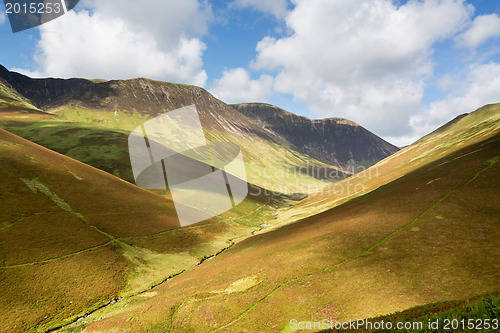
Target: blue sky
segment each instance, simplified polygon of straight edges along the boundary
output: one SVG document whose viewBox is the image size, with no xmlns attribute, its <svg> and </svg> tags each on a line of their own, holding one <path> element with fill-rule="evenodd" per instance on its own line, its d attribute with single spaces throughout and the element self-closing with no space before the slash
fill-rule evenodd
<svg viewBox="0 0 500 333">
<path fill-rule="evenodd" d="M 247 102 L 267 102 L 311 118 L 342 117 L 351 119 L 398 146 L 408 144 L 462 113 L 471 111 L 483 105 L 500 101 L 500 0 L 430 0 L 408 1 L 373 0 L 183 0 L 81 0 L 74 11 L 39 27 L 15 34 L 11 32 L 4 6 L 0 4 L 0 64 L 31 76 L 76 77 L 115 79 L 142 77 L 200 85 L 228 103 Z"/>
</svg>

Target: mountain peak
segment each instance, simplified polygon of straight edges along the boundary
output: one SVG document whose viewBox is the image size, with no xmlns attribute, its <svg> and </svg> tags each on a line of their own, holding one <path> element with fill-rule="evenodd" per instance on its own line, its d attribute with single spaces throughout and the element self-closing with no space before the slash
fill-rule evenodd
<svg viewBox="0 0 500 333">
<path fill-rule="evenodd" d="M 246 116 L 252 119 L 262 126 L 287 140 L 306 153 L 321 161 L 346 169 L 359 168 L 353 172 L 364 170 L 368 167 L 398 151 L 399 149 L 352 121 L 342 118 L 312 119 L 294 114 L 273 105 L 262 103 L 244 103 L 231 106 Z"/>
<path fill-rule="evenodd" d="M 350 120 L 344 118 L 338 117 L 333 117 L 321 119 L 312 119 L 305 116 L 298 115 L 271 104 L 265 103 L 252 102 L 250 103 L 242 103 L 230 105 L 236 108 L 247 109 L 253 108 L 254 109 L 259 109 L 259 113 L 272 113 L 276 115 L 280 114 L 284 114 L 298 119 L 304 119 L 309 121 L 313 123 L 317 123 L 334 122 L 338 124 L 344 124 L 354 126 L 360 126 L 360 125 Z"/>
</svg>

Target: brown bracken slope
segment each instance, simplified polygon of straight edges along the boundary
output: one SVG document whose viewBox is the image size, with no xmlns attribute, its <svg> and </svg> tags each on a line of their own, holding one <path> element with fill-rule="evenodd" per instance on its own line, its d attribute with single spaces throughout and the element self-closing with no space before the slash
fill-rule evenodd
<svg viewBox="0 0 500 333">
<path fill-rule="evenodd" d="M 125 287 L 127 276 L 135 265 L 122 255 L 125 251 L 118 238 L 148 235 L 175 228 L 179 226 L 171 201 L 141 189 L 104 172 L 54 152 L 0 129 L 0 327 L 0 331 L 26 331 L 32 326 L 74 315 L 116 297 Z"/>
</svg>

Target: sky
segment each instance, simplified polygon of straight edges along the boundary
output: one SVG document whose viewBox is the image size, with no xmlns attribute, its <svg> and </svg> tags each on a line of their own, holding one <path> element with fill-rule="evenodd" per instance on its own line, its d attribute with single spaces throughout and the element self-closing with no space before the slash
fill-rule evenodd
<svg viewBox="0 0 500 333">
<path fill-rule="evenodd" d="M 313 118 L 343 117 L 356 122 L 395 145 L 407 145 L 461 114 L 472 111 L 486 104 L 500 102 L 500 0 L 288 0 L 81 0 L 72 11 L 48 23 L 22 32 L 12 33 L 3 3 L 0 4 L 0 64 L 11 70 L 35 77 L 126 79 L 140 77 L 201 86 L 226 103 L 264 102 L 273 104 L 291 112 Z"/>
</svg>

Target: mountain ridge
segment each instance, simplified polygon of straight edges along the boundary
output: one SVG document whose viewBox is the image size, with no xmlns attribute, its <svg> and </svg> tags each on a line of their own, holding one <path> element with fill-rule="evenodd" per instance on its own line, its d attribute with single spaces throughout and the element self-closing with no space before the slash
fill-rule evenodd
<svg viewBox="0 0 500 333">
<path fill-rule="evenodd" d="M 32 79 L 25 75 L 9 71 L 0 66 L 0 80 L 7 84 L 38 108 L 75 121 L 96 123 L 104 126 L 118 128 L 122 130 L 131 130 L 153 117 L 177 108 L 193 104 L 197 106 L 203 127 L 214 133 L 209 139 L 221 139 L 219 134 L 228 133 L 238 137 L 246 136 L 252 141 L 255 136 L 285 147 L 294 146 L 302 153 L 322 162 L 336 167 L 345 171 L 349 167 L 358 166 L 367 167 L 396 151 L 392 145 L 383 146 L 380 152 L 375 152 L 375 147 L 367 154 L 357 153 L 358 148 L 354 147 L 368 143 L 374 147 L 380 146 L 381 139 L 352 121 L 341 118 L 329 118 L 322 120 L 313 120 L 281 110 L 296 123 L 296 119 L 309 124 L 310 135 L 317 138 L 310 140 L 311 144 L 305 145 L 295 137 L 285 135 L 271 126 L 267 126 L 259 119 L 220 101 L 203 88 L 195 86 L 165 82 L 142 78 L 109 81 L 80 79 Z M 350 137 L 325 149 L 321 148 L 322 143 L 332 141 L 328 134 L 332 127 L 340 131 L 338 135 L 342 136 L 346 129 L 355 128 L 348 132 Z M 353 143 L 358 138 L 361 143 Z"/>
<path fill-rule="evenodd" d="M 35 79 L 20 73 L 10 71 L 0 64 L 0 80 L 7 84 L 16 91 L 31 102 L 36 108 L 43 108 L 48 104 L 53 103 L 70 94 L 78 92 L 94 84 L 92 81 L 79 78 L 64 79 L 56 78 L 45 78 Z"/>
<path fill-rule="evenodd" d="M 294 114 L 278 107 L 264 103 L 244 103 L 230 105 L 235 109 L 261 124 L 266 128 L 287 140 L 306 153 L 326 163 L 356 172 L 361 171 L 398 151 L 399 148 L 382 139 L 358 124 L 347 119 L 341 118 L 310 119 L 306 117 Z M 313 135 L 317 133 L 322 135 Z"/>
</svg>

